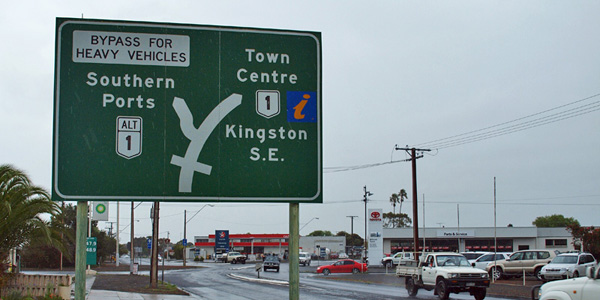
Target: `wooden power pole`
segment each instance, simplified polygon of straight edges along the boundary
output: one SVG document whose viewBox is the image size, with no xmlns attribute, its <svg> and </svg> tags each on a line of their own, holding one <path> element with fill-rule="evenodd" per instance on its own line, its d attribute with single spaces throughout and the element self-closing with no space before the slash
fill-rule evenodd
<svg viewBox="0 0 600 300">
<path fill-rule="evenodd" d="M 407 148 L 400 148 L 396 146 L 395 150 L 404 150 L 410 155 L 412 164 L 412 177 L 413 215 L 413 235 L 414 249 L 415 259 L 419 259 L 419 242 L 418 219 L 417 186 L 417 176 L 416 159 L 424 157 L 421 155 L 417 156 L 417 151 L 421 152 L 428 151 L 432 151 L 429 149 L 425 149 Z"/>
</svg>

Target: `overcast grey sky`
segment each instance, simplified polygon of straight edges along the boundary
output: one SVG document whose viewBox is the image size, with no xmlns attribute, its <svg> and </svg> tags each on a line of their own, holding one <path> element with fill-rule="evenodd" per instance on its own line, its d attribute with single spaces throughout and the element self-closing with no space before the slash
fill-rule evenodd
<svg viewBox="0 0 600 300">
<path fill-rule="evenodd" d="M 529 226 L 537 216 L 560 214 L 577 219 L 584 225 L 600 225 L 597 212 L 600 207 L 600 114 L 598 110 L 600 87 L 600 2 L 593 1 L 158 1 L 13 1 L 4 5 L 1 12 L 0 83 L 0 164 L 9 163 L 25 171 L 35 183 L 51 191 L 55 17 L 68 17 L 288 29 L 322 32 L 323 58 L 323 133 L 324 189 L 323 204 L 300 204 L 300 227 L 314 218 L 301 232 L 304 236 L 314 230 L 350 231 L 350 216 L 355 215 L 355 231 L 362 236 L 364 220 L 363 186 L 373 193 L 369 207 L 391 211 L 389 196 L 404 187 L 412 198 L 410 163 L 402 162 L 355 170 L 339 171 L 338 167 L 349 167 L 408 159 L 404 151 L 393 151 L 395 144 L 431 148 L 418 162 L 418 196 L 426 201 L 425 225 L 429 227 L 457 225 L 457 203 L 460 207 L 460 226 L 493 226 L 493 178 L 497 178 L 497 225 Z M 188 236 L 213 234 L 215 229 L 228 229 L 232 233 L 288 233 L 288 204 L 213 203 L 215 207 L 207 207 L 188 223 Z M 162 203 L 160 237 L 182 238 L 184 208 L 192 215 L 206 203 Z M 136 236 L 150 235 L 149 202 L 136 208 Z M 121 205 L 121 230 L 129 223 L 129 202 Z M 411 213 L 412 204 L 407 200 L 401 211 Z M 116 222 L 115 205 L 111 203 L 110 220 Z M 121 233 L 121 243 L 130 238 L 128 228 Z M 430 142 L 447 138 L 451 143 Z"/>
</svg>

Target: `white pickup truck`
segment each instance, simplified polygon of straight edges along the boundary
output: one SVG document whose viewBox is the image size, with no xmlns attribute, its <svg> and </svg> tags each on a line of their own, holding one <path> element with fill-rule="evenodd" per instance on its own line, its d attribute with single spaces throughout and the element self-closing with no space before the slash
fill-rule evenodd
<svg viewBox="0 0 600 300">
<path fill-rule="evenodd" d="M 434 290 L 434 294 L 438 296 L 440 300 L 447 300 L 450 293 L 468 292 L 475 297 L 476 300 L 481 300 L 485 298 L 487 290 L 490 284 L 489 276 L 487 272 L 479 269 L 473 268 L 468 261 L 463 255 L 456 253 L 431 253 L 419 262 L 413 261 L 398 265 L 396 269 L 396 275 L 405 278 L 405 285 L 408 292 L 409 296 L 416 296 L 418 289 Z"/>
<path fill-rule="evenodd" d="M 534 289 L 532 293 L 532 299 L 547 300 L 595 300 L 599 298 L 600 292 L 600 268 L 596 267 L 588 267 L 586 270 L 586 276 L 577 278 L 554 281 L 545 284 L 538 288 L 539 290 Z"/>
</svg>

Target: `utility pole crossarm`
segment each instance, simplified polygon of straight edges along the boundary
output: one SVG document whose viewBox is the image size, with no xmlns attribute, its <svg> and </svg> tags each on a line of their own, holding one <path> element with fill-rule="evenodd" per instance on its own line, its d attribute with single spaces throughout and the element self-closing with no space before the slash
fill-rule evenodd
<svg viewBox="0 0 600 300">
<path fill-rule="evenodd" d="M 395 150 L 403 150 L 408 152 L 409 151 L 422 152 L 428 152 L 432 150 L 430 149 L 424 149 L 410 148 L 407 146 L 403 148 L 398 147 L 398 145 L 396 145 L 395 148 Z M 420 155 L 420 156 L 416 158 L 421 158 L 424 156 Z M 409 154 L 411 154 L 410 152 Z"/>
</svg>

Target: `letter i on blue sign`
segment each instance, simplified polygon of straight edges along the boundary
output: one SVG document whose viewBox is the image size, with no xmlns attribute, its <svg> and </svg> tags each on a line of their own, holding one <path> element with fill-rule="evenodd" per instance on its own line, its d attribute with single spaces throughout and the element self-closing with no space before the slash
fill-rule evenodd
<svg viewBox="0 0 600 300">
<path fill-rule="evenodd" d="M 316 92 L 294 91 L 287 91 L 287 118 L 288 122 L 309 122 L 313 123 L 317 121 L 317 101 Z"/>
</svg>

